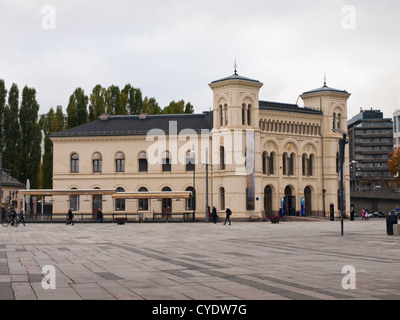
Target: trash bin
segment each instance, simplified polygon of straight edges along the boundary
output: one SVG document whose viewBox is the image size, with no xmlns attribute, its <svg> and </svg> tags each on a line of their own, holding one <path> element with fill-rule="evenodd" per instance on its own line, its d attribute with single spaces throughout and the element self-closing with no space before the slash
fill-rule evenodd
<svg viewBox="0 0 400 320">
<path fill-rule="evenodd" d="M 393 226 L 394 224 L 398 224 L 398 218 L 396 214 L 392 213 L 391 213 L 387 215 L 386 218 L 387 234 L 389 235 L 393 235 Z"/>
<path fill-rule="evenodd" d="M 354 221 L 355 219 L 355 213 L 353 210 L 350 214 L 350 221 Z"/>
</svg>

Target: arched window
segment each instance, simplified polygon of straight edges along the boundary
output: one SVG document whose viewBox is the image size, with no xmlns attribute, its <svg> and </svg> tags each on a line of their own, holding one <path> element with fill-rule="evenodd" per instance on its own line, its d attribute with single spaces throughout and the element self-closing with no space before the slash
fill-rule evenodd
<svg viewBox="0 0 400 320">
<path fill-rule="evenodd" d="M 268 154 L 267 152 L 263 152 L 262 157 L 262 172 L 263 174 L 267 174 L 267 168 Z"/>
<path fill-rule="evenodd" d="M 125 199 L 116 199 L 115 202 L 115 210 L 118 211 L 125 211 Z M 120 187 L 119 186 L 116 190 L 116 192 L 125 192 L 124 188 Z"/>
<path fill-rule="evenodd" d="M 305 154 L 303 154 L 302 159 L 302 175 L 305 176 L 307 171 L 307 155 Z"/>
<path fill-rule="evenodd" d="M 337 129 L 341 129 L 341 115 L 340 112 L 337 116 Z"/>
<path fill-rule="evenodd" d="M 247 122 L 248 126 L 251 126 L 251 107 L 252 109 L 251 105 L 248 105 L 247 112 Z"/>
<path fill-rule="evenodd" d="M 226 103 L 224 106 L 225 125 L 227 126 L 228 124 L 228 108 Z"/>
<path fill-rule="evenodd" d="M 336 129 L 336 113 L 333 113 L 333 129 Z"/>
<path fill-rule="evenodd" d="M 314 155 L 310 155 L 310 156 L 308 160 L 308 176 L 313 176 L 313 169 Z"/>
<path fill-rule="evenodd" d="M 222 105 L 219 106 L 220 122 L 220 123 L 221 128 L 224 124 L 223 115 L 223 109 Z"/>
<path fill-rule="evenodd" d="M 220 149 L 220 170 L 225 170 L 226 166 L 225 168 L 225 151 L 223 146 L 221 146 Z"/>
<path fill-rule="evenodd" d="M 100 153 L 97 152 L 93 154 L 92 163 L 93 161 L 93 172 L 102 172 L 102 157 Z"/>
<path fill-rule="evenodd" d="M 146 152 L 141 152 L 139 155 L 139 172 L 148 172 L 148 163 L 147 156 Z"/>
<path fill-rule="evenodd" d="M 220 189 L 220 210 L 225 210 L 225 190 L 222 186 Z"/>
<path fill-rule="evenodd" d="M 71 173 L 79 173 L 79 155 L 75 153 L 71 155 L 70 170 Z"/>
<path fill-rule="evenodd" d="M 246 123 L 246 118 L 245 120 L 246 114 L 246 105 L 244 104 L 242 104 L 242 125 L 244 126 Z"/>
<path fill-rule="evenodd" d="M 268 162 L 268 174 L 270 175 L 274 175 L 275 173 L 274 167 L 275 165 L 275 154 L 276 153 L 272 152 L 269 157 Z"/>
<path fill-rule="evenodd" d="M 124 153 L 120 152 L 119 151 L 116 155 L 115 162 L 116 160 L 116 172 L 125 172 L 125 158 Z"/>
<path fill-rule="evenodd" d="M 139 199 L 138 202 L 138 210 L 141 211 L 148 211 L 148 199 Z M 139 192 L 148 192 L 148 189 L 144 187 L 141 187 L 139 190 Z"/>
<path fill-rule="evenodd" d="M 165 172 L 171 172 L 171 161 L 170 154 L 169 152 L 165 152 L 163 156 L 162 165 L 162 171 Z"/>
<path fill-rule="evenodd" d="M 283 175 L 286 175 L 287 173 L 287 167 L 286 169 L 287 163 L 287 154 L 285 153 L 283 154 L 282 163 L 282 169 Z"/>
<path fill-rule="evenodd" d="M 289 161 L 289 170 L 288 174 L 289 176 L 293 176 L 294 174 L 295 156 L 295 155 L 293 152 L 290 156 Z"/>
</svg>

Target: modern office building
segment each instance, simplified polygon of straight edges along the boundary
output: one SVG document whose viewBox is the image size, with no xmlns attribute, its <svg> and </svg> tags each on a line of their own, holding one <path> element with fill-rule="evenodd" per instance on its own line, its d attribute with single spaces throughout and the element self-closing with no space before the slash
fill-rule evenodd
<svg viewBox="0 0 400 320">
<path fill-rule="evenodd" d="M 349 149 L 350 155 L 350 178 L 351 200 L 356 206 L 356 211 L 361 212 L 362 208 L 366 207 L 371 211 L 380 211 L 384 212 L 393 209 L 395 206 L 394 199 L 398 196 L 395 179 L 389 171 L 388 167 L 389 153 L 393 151 L 393 123 L 392 118 L 384 118 L 383 113 L 379 110 L 362 110 L 348 122 L 348 130 L 350 141 Z"/>
<path fill-rule="evenodd" d="M 339 186 L 337 164 L 338 141 L 344 136 L 333 129 L 347 130 L 347 101 L 350 95 L 347 91 L 330 88 L 324 83 L 323 87 L 300 94 L 305 106 L 259 100 L 259 91 L 263 84 L 259 81 L 241 76 L 235 71 L 234 75 L 209 83 L 212 92 L 213 109 L 200 114 L 180 115 L 103 116 L 96 121 L 52 135 L 54 155 L 53 189 L 111 189 L 128 192 L 193 191 L 194 199 L 183 201 L 141 199 L 136 201 L 119 201 L 114 204 L 98 195 L 79 199 L 55 201 L 53 212 L 66 212 L 69 208 L 83 212 L 94 213 L 101 205 L 104 214 L 112 212 L 143 212 L 146 220 L 154 213 L 180 212 L 196 208 L 196 218 L 205 216 L 206 205 L 215 206 L 220 217 L 228 206 L 232 210 L 234 219 L 246 219 L 255 214 L 273 216 L 282 208 L 285 215 L 328 216 L 331 203 L 339 215 L 338 198 Z M 349 173 L 345 177 L 346 196 L 345 209 L 349 213 L 350 203 Z M 346 166 L 348 166 L 348 152 L 346 152 Z"/>
<path fill-rule="evenodd" d="M 399 109 L 395 111 L 393 115 L 393 134 L 394 144 L 394 148 L 396 148 L 400 147 L 400 109 Z"/>
</svg>

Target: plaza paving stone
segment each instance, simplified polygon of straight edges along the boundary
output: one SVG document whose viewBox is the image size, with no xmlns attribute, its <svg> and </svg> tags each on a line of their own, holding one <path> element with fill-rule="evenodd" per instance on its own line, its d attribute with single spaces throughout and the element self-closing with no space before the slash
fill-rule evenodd
<svg viewBox="0 0 400 320">
<path fill-rule="evenodd" d="M 75 223 L 74 227 L 63 224 L 29 224 L 15 228 L 9 227 L 0 229 L 0 300 L 201 300 L 395 300 L 400 299 L 400 237 L 386 235 L 386 219 L 372 219 L 368 221 L 345 221 L 344 237 L 340 233 L 340 223 L 327 221 L 303 222 L 286 222 L 275 225 L 266 222 L 254 223 L 235 222 L 231 225 L 199 223 L 135 223 L 122 225 L 110 224 L 87 224 Z M 348 265 L 354 266 L 356 273 L 356 290 L 346 290 L 342 289 L 342 268 Z M 56 288 L 47 290 L 42 287 L 42 268 L 47 265 L 54 266 L 56 273 Z"/>
</svg>

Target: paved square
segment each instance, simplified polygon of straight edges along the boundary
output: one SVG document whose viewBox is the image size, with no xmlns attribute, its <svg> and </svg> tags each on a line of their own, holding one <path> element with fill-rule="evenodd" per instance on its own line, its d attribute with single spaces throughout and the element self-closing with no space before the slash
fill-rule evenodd
<svg viewBox="0 0 400 320">
<path fill-rule="evenodd" d="M 25 227 L 0 227 L 0 299 L 64 299 L 76 299 L 183 300 L 189 299 L 206 300 L 242 299 L 247 300 L 324 299 L 400 299 L 400 237 L 386 236 L 386 219 L 372 219 L 368 221 L 345 221 L 344 238 L 340 234 L 340 222 L 288 222 L 275 225 L 268 223 L 233 223 L 229 226 L 200 223 L 150 223 L 118 225 L 114 224 L 86 224 L 76 223 L 73 227 L 62 224 L 29 224 Z M 346 290 L 342 289 L 342 280 L 347 274 L 342 274 L 342 268 L 349 265 L 356 269 L 356 290 Z M 55 267 L 56 288 L 44 290 L 42 268 L 47 265 Z"/>
</svg>

